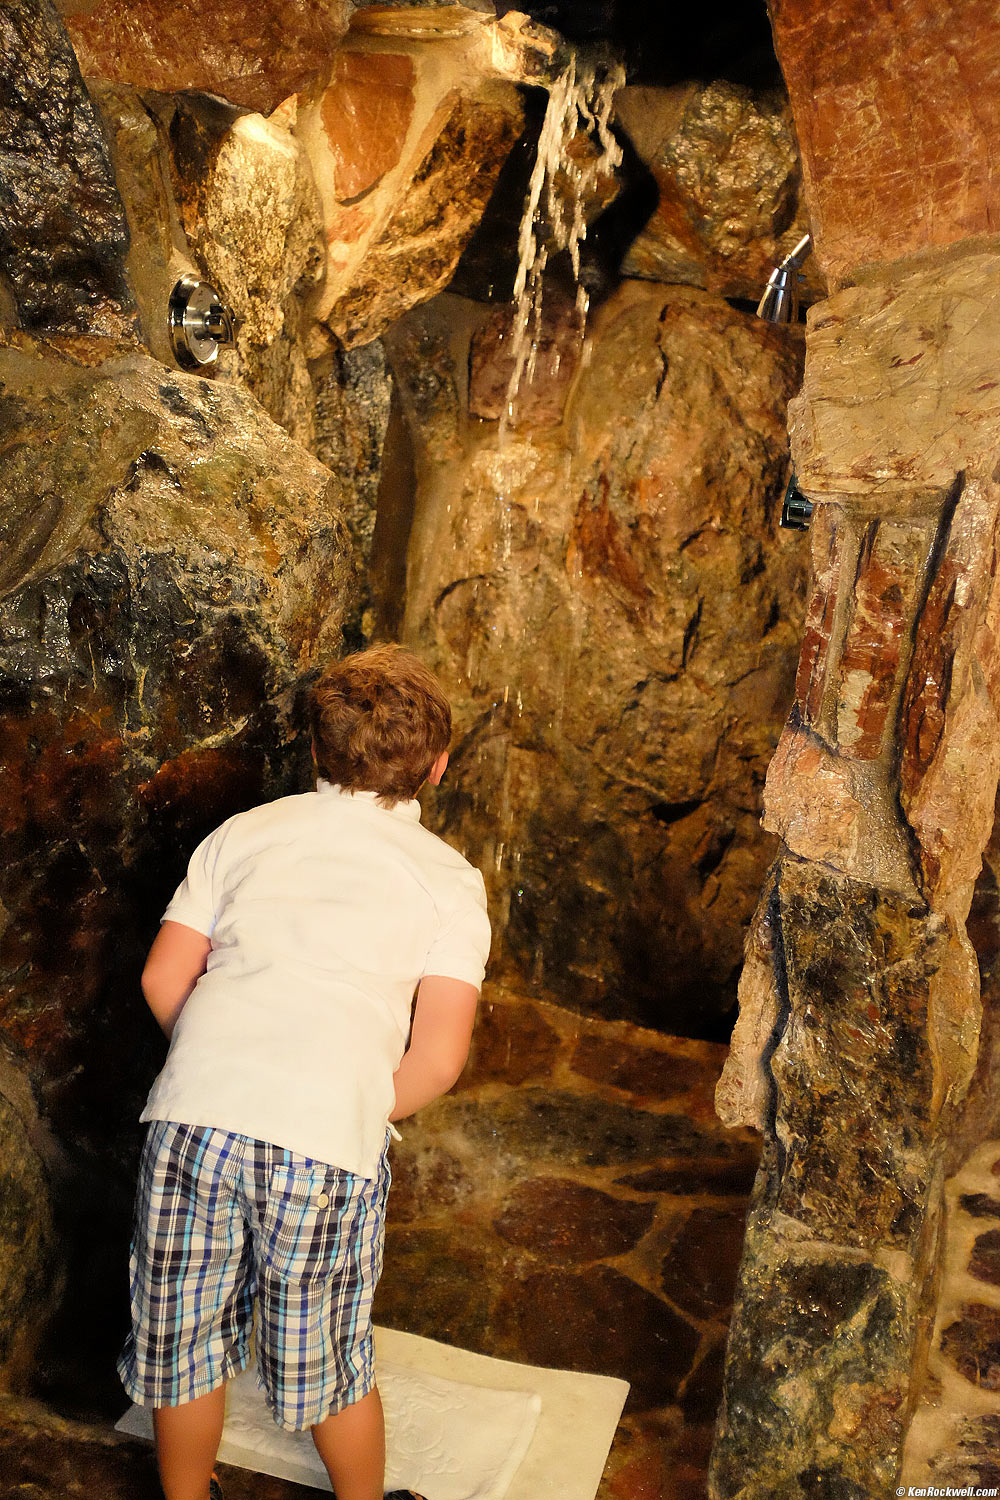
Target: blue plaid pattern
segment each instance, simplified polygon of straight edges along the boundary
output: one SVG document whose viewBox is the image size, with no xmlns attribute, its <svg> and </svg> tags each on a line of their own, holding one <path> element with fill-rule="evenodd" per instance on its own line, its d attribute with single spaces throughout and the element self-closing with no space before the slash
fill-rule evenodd
<svg viewBox="0 0 1000 1500">
<path fill-rule="evenodd" d="M 150 1125 L 141 1159 L 131 1259 L 132 1331 L 117 1365 L 126 1391 L 135 1403 L 157 1407 L 185 1403 L 217 1387 L 249 1364 L 254 1310 L 259 1378 L 276 1422 L 288 1430 L 303 1430 L 364 1396 L 375 1386 L 371 1304 L 382 1266 L 385 1203 L 391 1174 L 384 1154 L 376 1179 L 364 1179 L 254 1138 L 205 1127 L 157 1121 Z"/>
</svg>

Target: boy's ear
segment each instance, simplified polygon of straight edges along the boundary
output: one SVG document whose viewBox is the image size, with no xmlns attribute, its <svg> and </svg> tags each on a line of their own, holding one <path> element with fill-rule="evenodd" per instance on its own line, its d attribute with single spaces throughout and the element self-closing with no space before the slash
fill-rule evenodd
<svg viewBox="0 0 1000 1500">
<path fill-rule="evenodd" d="M 429 783 L 436 786 L 439 785 L 445 773 L 449 759 L 448 751 L 444 751 L 437 758 L 432 765 L 427 778 Z"/>
</svg>

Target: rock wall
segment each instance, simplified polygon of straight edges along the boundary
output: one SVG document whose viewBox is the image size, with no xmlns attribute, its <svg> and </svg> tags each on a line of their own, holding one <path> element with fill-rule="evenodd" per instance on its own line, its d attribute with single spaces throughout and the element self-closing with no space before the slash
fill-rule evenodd
<svg viewBox="0 0 1000 1500">
<path fill-rule="evenodd" d="M 497 928 L 492 972 L 506 984 L 591 1014 L 627 1018 L 671 1033 L 724 1036 L 747 920 L 772 850 L 758 829 L 760 784 L 790 693 L 801 618 L 804 561 L 800 538 L 776 527 L 787 463 L 783 412 L 800 374 L 798 341 L 695 289 L 626 283 L 592 320 L 589 363 L 580 369 L 572 321 L 553 300 L 534 381 L 523 391 L 515 428 L 502 443 L 496 427 L 510 371 L 503 316 L 445 297 L 400 322 L 387 343 L 410 417 L 418 484 L 410 549 L 404 636 L 436 666 L 457 708 L 457 734 L 451 771 L 434 802 L 435 827 L 486 861 Z"/>
<path fill-rule="evenodd" d="M 0 754 L 5 861 L 0 879 L 0 1015 L 6 1059 L 0 1081 L 3 1161 L 9 1184 L 0 1236 L 19 1253 L 3 1255 L 1 1374 L 99 1405 L 113 1387 L 113 1343 L 120 1335 L 124 1283 L 105 1274 L 109 1255 L 119 1259 L 126 1239 L 138 1110 L 163 1048 L 138 999 L 137 974 L 163 904 L 195 841 L 232 811 L 298 786 L 304 770 L 295 697 L 315 662 L 336 652 L 356 597 L 356 562 L 338 478 L 272 420 L 254 394 L 295 385 L 286 373 L 273 380 L 253 356 L 279 336 L 314 235 L 300 158 L 282 125 L 264 126 L 254 161 L 239 160 L 240 119 L 217 104 L 142 99 L 128 88 L 87 90 L 54 10 L 42 0 L 26 0 L 4 9 L 2 65 L 9 80 L 1 262 L 8 298 L 0 358 L 0 419 L 5 463 L 0 578 Z M 233 282 L 235 243 L 244 243 L 245 347 L 211 379 L 180 373 L 164 346 L 165 297 L 178 272 L 195 266 Z M 257 204 L 264 224 L 256 237 L 231 175 L 250 165 L 271 188 Z M 276 322 L 264 317 L 276 283 L 280 289 Z M 55 1311 L 54 1336 L 39 1355 L 38 1341 Z M 177 166 L 194 163 L 180 193 Z"/>
<path fill-rule="evenodd" d="M 986 349 L 997 337 L 996 244 L 960 242 L 970 226 L 947 192 L 939 203 L 928 162 L 939 160 L 942 137 L 928 125 L 955 78 L 940 79 L 929 23 L 912 8 L 846 6 L 822 16 L 808 3 L 773 7 L 777 44 L 793 100 L 820 260 L 841 289 L 809 313 L 804 388 L 791 407 L 792 453 L 801 488 L 817 504 L 812 537 L 813 580 L 792 713 L 767 778 L 764 821 L 783 841 L 754 922 L 740 993 L 740 1017 L 717 1097 L 722 1118 L 761 1128 L 765 1151 L 748 1218 L 710 1486 L 714 1500 L 827 1493 L 861 1499 L 899 1484 L 912 1414 L 925 1385 L 937 1282 L 945 1248 L 943 1185 L 963 1139 L 962 1103 L 975 1076 L 981 1017 L 977 963 L 965 924 L 995 808 L 1000 700 L 997 570 L 999 409 Z M 989 1359 L 993 1313 L 969 1300 L 968 1314 L 938 1324 L 936 1366 Z M 884 195 L 889 177 L 912 213 L 892 214 L 893 229 L 874 243 L 867 194 Z M 946 1474 L 944 1448 L 932 1463 L 915 1438 L 904 1465 L 910 1484 Z M 900 161 L 900 107 L 920 166 Z M 853 83 L 833 94 L 813 86 L 854 66 Z M 901 56 L 911 59 L 906 92 L 895 86 Z M 850 154 L 863 121 L 863 172 Z M 864 34 L 864 67 L 849 56 Z M 961 1169 L 968 1175 L 988 1165 L 977 1156 Z M 970 1442 L 989 1439 L 973 1422 Z M 980 80 L 961 75 L 973 97 Z"/>
</svg>

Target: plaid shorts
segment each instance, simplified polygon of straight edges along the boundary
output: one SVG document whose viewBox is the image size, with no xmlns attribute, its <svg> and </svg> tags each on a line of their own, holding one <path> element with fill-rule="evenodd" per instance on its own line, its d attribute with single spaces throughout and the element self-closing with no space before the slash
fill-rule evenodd
<svg viewBox="0 0 1000 1500">
<path fill-rule="evenodd" d="M 258 1377 L 278 1426 L 302 1431 L 363 1397 L 375 1386 L 371 1304 L 382 1266 L 385 1202 L 391 1176 L 385 1154 L 376 1177 L 370 1181 L 250 1137 L 205 1127 L 153 1121 L 148 1131 L 140 1167 L 131 1259 L 132 1331 L 117 1366 L 132 1401 L 155 1407 L 185 1403 L 216 1388 L 249 1364 L 255 1304 Z"/>
</svg>

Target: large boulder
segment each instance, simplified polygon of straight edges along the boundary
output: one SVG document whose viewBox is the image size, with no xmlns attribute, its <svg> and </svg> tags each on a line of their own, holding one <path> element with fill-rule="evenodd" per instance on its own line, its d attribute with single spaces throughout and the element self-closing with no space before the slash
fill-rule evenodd
<svg viewBox="0 0 1000 1500">
<path fill-rule="evenodd" d="M 297 686 L 319 657 L 336 652 L 352 586 L 350 543 L 338 514 L 335 481 L 237 388 L 169 372 L 138 354 L 92 369 L 8 350 L 0 358 L 7 500 L 0 523 L 4 555 L 0 584 L 3 796 L 0 811 L 6 850 L 0 892 L 8 923 L 3 969 L 3 1026 L 9 1042 L 25 1056 L 59 1135 L 117 1153 L 122 1121 L 133 1117 L 153 1067 L 152 1032 L 144 1030 L 135 983 L 142 950 L 193 842 L 231 812 L 295 784 L 293 701 Z"/>
<path fill-rule="evenodd" d="M 0 276 L 7 290 L 0 294 L 0 321 L 63 333 L 134 338 L 134 307 L 124 265 L 130 238 L 100 121 L 84 86 L 72 48 L 51 0 L 13 0 L 0 9 Z"/>
<path fill-rule="evenodd" d="M 717 1033 L 734 998 L 745 927 L 772 850 L 758 829 L 762 780 L 792 694 L 806 562 L 799 539 L 776 526 L 787 462 L 784 409 L 800 375 L 796 338 L 730 309 L 704 292 L 627 283 L 594 320 L 592 357 L 567 396 L 561 362 L 569 356 L 558 320 L 517 411 L 542 409 L 548 427 L 517 426 L 500 443 L 496 424 L 467 414 L 491 409 L 510 369 L 509 341 L 493 340 L 493 370 L 479 334 L 493 326 L 483 309 L 446 297 L 406 319 L 387 341 L 410 413 L 420 480 L 411 546 L 404 637 L 433 661 L 457 707 L 455 773 L 434 800 L 436 826 L 487 867 L 497 933 L 493 973 L 578 1009 L 696 1035 Z M 473 385 L 465 394 L 471 345 Z"/>
<path fill-rule="evenodd" d="M 403 11 L 374 12 L 368 30 L 352 36 L 336 56 L 328 85 L 301 102 L 298 132 L 309 151 L 322 202 L 326 242 L 325 279 L 314 301 L 314 315 L 346 348 L 368 343 L 404 312 L 446 286 L 463 249 L 478 224 L 502 166 L 522 127 L 522 112 L 517 90 L 506 74 L 524 65 L 522 55 L 505 56 L 508 32 L 459 6 L 442 8 L 431 28 Z"/>
<path fill-rule="evenodd" d="M 953 0 L 930 8 L 918 0 L 771 0 L 769 7 L 775 45 L 789 91 L 802 158 L 806 196 L 821 264 L 834 285 L 841 285 L 861 263 L 887 261 L 996 230 L 997 161 L 994 143 L 1000 123 L 1000 33 L 993 8 L 976 0 Z"/>
<path fill-rule="evenodd" d="M 192 89 L 214 94 L 266 114 L 323 70 L 347 29 L 352 8 L 352 0 L 230 0 L 58 0 L 85 76 L 167 92 Z"/>
<path fill-rule="evenodd" d="M 697 285 L 731 298 L 759 299 L 772 268 L 809 229 L 801 194 L 801 168 L 788 99 L 779 90 L 757 94 L 745 86 L 720 80 L 707 84 L 689 83 L 666 88 L 631 85 L 615 96 L 615 117 L 654 177 L 659 197 L 653 215 L 627 250 L 623 268 L 626 274 L 663 282 Z M 825 286 L 813 260 L 805 264 L 803 292 L 812 301 Z"/>
</svg>

